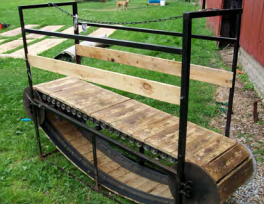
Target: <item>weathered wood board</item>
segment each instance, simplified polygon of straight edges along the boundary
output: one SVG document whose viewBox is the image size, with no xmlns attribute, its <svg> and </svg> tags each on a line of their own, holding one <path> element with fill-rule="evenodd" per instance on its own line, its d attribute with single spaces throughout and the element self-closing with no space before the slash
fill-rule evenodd
<svg viewBox="0 0 264 204">
<path fill-rule="evenodd" d="M 52 26 L 46 26 L 42 28 L 38 29 L 44 31 L 49 31 L 53 32 L 51 31 L 56 31 L 64 26 L 62 25 L 54 25 Z M 30 39 L 40 39 L 45 37 L 45 35 L 38 34 L 32 33 L 25 36 L 27 37 L 25 38 Z M 21 37 L 20 39 L 22 39 Z"/>
<path fill-rule="evenodd" d="M 21 40 L 13 40 L 15 41 L 11 41 L 0 45 L 0 54 L 1 54 L 8 51 L 12 50 L 19 47 L 23 45 L 23 41 Z M 28 40 L 28 42 L 32 42 L 32 40 Z"/>
<path fill-rule="evenodd" d="M 21 34 L 21 29 L 20 27 L 12 30 L 10 30 L 0 34 L 0 36 L 5 37 L 11 37 Z M 32 28 L 39 26 L 35 24 L 28 24 L 30 25 L 26 25 L 25 28 L 29 29 Z"/>
<path fill-rule="evenodd" d="M 36 43 L 29 46 L 28 45 L 28 50 L 29 54 L 34 55 L 40 54 L 41 53 L 61 43 L 65 41 L 67 39 L 46 39 Z M 20 58 L 24 58 L 24 49 L 20 49 L 10 54 L 16 56 L 20 56 Z"/>
<path fill-rule="evenodd" d="M 177 61 L 170 60 L 154 57 L 143 55 L 127 52 L 122 51 L 103 48 L 96 47 L 92 47 L 80 45 L 76 45 L 76 52 L 78 55 L 112 62 L 119 63 L 140 68 L 159 72 L 177 76 L 181 76 L 182 63 Z M 208 83 L 219 85 L 226 87 L 232 87 L 232 81 L 233 73 L 228 71 L 197 65 L 191 64 L 190 73 L 190 78 L 196 80 Z"/>
<path fill-rule="evenodd" d="M 71 63 L 38 56 L 28 55 L 29 63 L 30 61 L 31 66 L 53 72 L 61 74 L 86 80 L 90 82 L 99 84 L 107 86 L 129 92 L 137 94 L 162 101 L 174 104 L 180 104 L 180 88 L 176 86 L 171 85 L 158 82 L 136 77 L 126 75 L 104 70 L 86 66 Z"/>
<path fill-rule="evenodd" d="M 66 29 L 62 31 L 61 32 L 61 33 L 70 34 L 74 34 L 74 27 L 70 27 Z M 79 33 L 83 32 L 82 31 L 82 27 L 83 26 L 79 25 Z M 91 26 L 87 26 L 87 30 L 89 27 Z"/>
</svg>

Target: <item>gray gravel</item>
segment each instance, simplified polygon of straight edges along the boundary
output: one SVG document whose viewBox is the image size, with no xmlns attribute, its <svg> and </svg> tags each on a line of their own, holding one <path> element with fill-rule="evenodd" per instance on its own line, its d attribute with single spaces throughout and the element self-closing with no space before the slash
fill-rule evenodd
<svg viewBox="0 0 264 204">
<path fill-rule="evenodd" d="M 258 163 L 258 166 L 257 173 L 253 181 L 252 181 L 248 184 L 241 187 L 224 203 L 227 204 L 264 204 L 264 164 Z"/>
</svg>

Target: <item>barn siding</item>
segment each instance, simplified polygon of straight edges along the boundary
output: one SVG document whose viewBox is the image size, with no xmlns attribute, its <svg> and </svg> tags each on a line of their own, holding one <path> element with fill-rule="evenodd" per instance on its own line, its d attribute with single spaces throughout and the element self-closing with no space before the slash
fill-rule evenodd
<svg viewBox="0 0 264 204">
<path fill-rule="evenodd" d="M 218 17 L 211 17 L 207 18 L 207 27 L 208 27 L 213 30 L 213 34 L 216 36 L 220 36 L 220 34 L 222 18 L 221 16 L 216 16 Z M 206 4 L 206 8 L 217 8 L 222 9 L 223 7 L 223 1 L 225 0 L 207 0 Z"/>
</svg>

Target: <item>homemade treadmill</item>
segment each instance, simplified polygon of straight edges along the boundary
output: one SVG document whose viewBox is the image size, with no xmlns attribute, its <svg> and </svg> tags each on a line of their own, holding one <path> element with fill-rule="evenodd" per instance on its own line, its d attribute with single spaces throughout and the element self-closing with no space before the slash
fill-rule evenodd
<svg viewBox="0 0 264 204">
<path fill-rule="evenodd" d="M 184 47 L 180 48 L 159 45 L 112 39 L 91 37 L 78 34 L 78 25 L 74 34 L 68 34 L 24 28 L 23 10 L 54 6 L 58 8 L 71 5 L 73 9 L 72 18 L 77 14 L 77 4 L 73 2 L 63 3 L 20 6 L 19 10 L 24 44 L 29 87 L 25 89 L 23 97 L 24 104 L 27 114 L 34 120 L 40 157 L 43 157 L 39 135 L 39 126 L 64 156 L 95 181 L 95 189 L 105 188 L 119 195 L 139 203 L 218 204 L 226 199 L 242 185 L 253 177 L 255 170 L 254 159 L 250 150 L 243 145 L 228 137 L 230 126 L 235 82 L 242 9 L 214 10 L 205 10 L 197 12 L 188 12 L 183 14 L 183 33 L 85 22 L 89 26 L 103 27 L 134 32 L 141 32 L 182 37 Z M 199 126 L 187 121 L 188 109 L 189 79 L 201 81 L 230 88 L 230 93 L 225 136 Z M 191 42 L 192 38 L 234 43 L 234 54 L 232 72 L 190 64 L 191 52 Z M 75 40 L 77 64 L 61 61 L 39 56 L 29 55 L 27 48 L 26 32 Z M 180 87 L 141 78 L 81 65 L 80 56 L 103 60 L 182 77 Z M 231 15 L 237 18 L 236 31 L 236 38 L 217 37 L 192 34 L 192 19 L 206 17 L 218 16 Z M 114 88 L 173 104 L 180 104 L 180 114 L 179 118 L 129 98 L 100 87 L 92 83 Z M 110 49 L 84 46 L 79 44 L 79 40 L 158 51 L 182 55 L 182 62 L 169 60 Z M 38 68 L 68 76 L 67 77 L 33 86 L 31 67 Z M 106 130 L 137 146 L 138 150 L 133 149 L 107 135 L 103 134 L 101 130 Z M 168 166 L 148 156 L 147 151 L 159 156 L 161 160 L 168 160 L 174 166 Z M 93 123 L 94 127 L 87 125 L 87 121 Z"/>
</svg>

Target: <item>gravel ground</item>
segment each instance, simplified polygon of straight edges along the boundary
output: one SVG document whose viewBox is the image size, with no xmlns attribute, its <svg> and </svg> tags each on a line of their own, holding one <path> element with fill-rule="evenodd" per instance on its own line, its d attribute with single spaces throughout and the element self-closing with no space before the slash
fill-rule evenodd
<svg viewBox="0 0 264 204">
<path fill-rule="evenodd" d="M 248 184 L 241 187 L 224 203 L 226 204 L 263 204 L 264 202 L 264 169 L 263 164 L 260 164 L 259 162 L 257 173 L 253 181 L 252 181 Z"/>
</svg>

